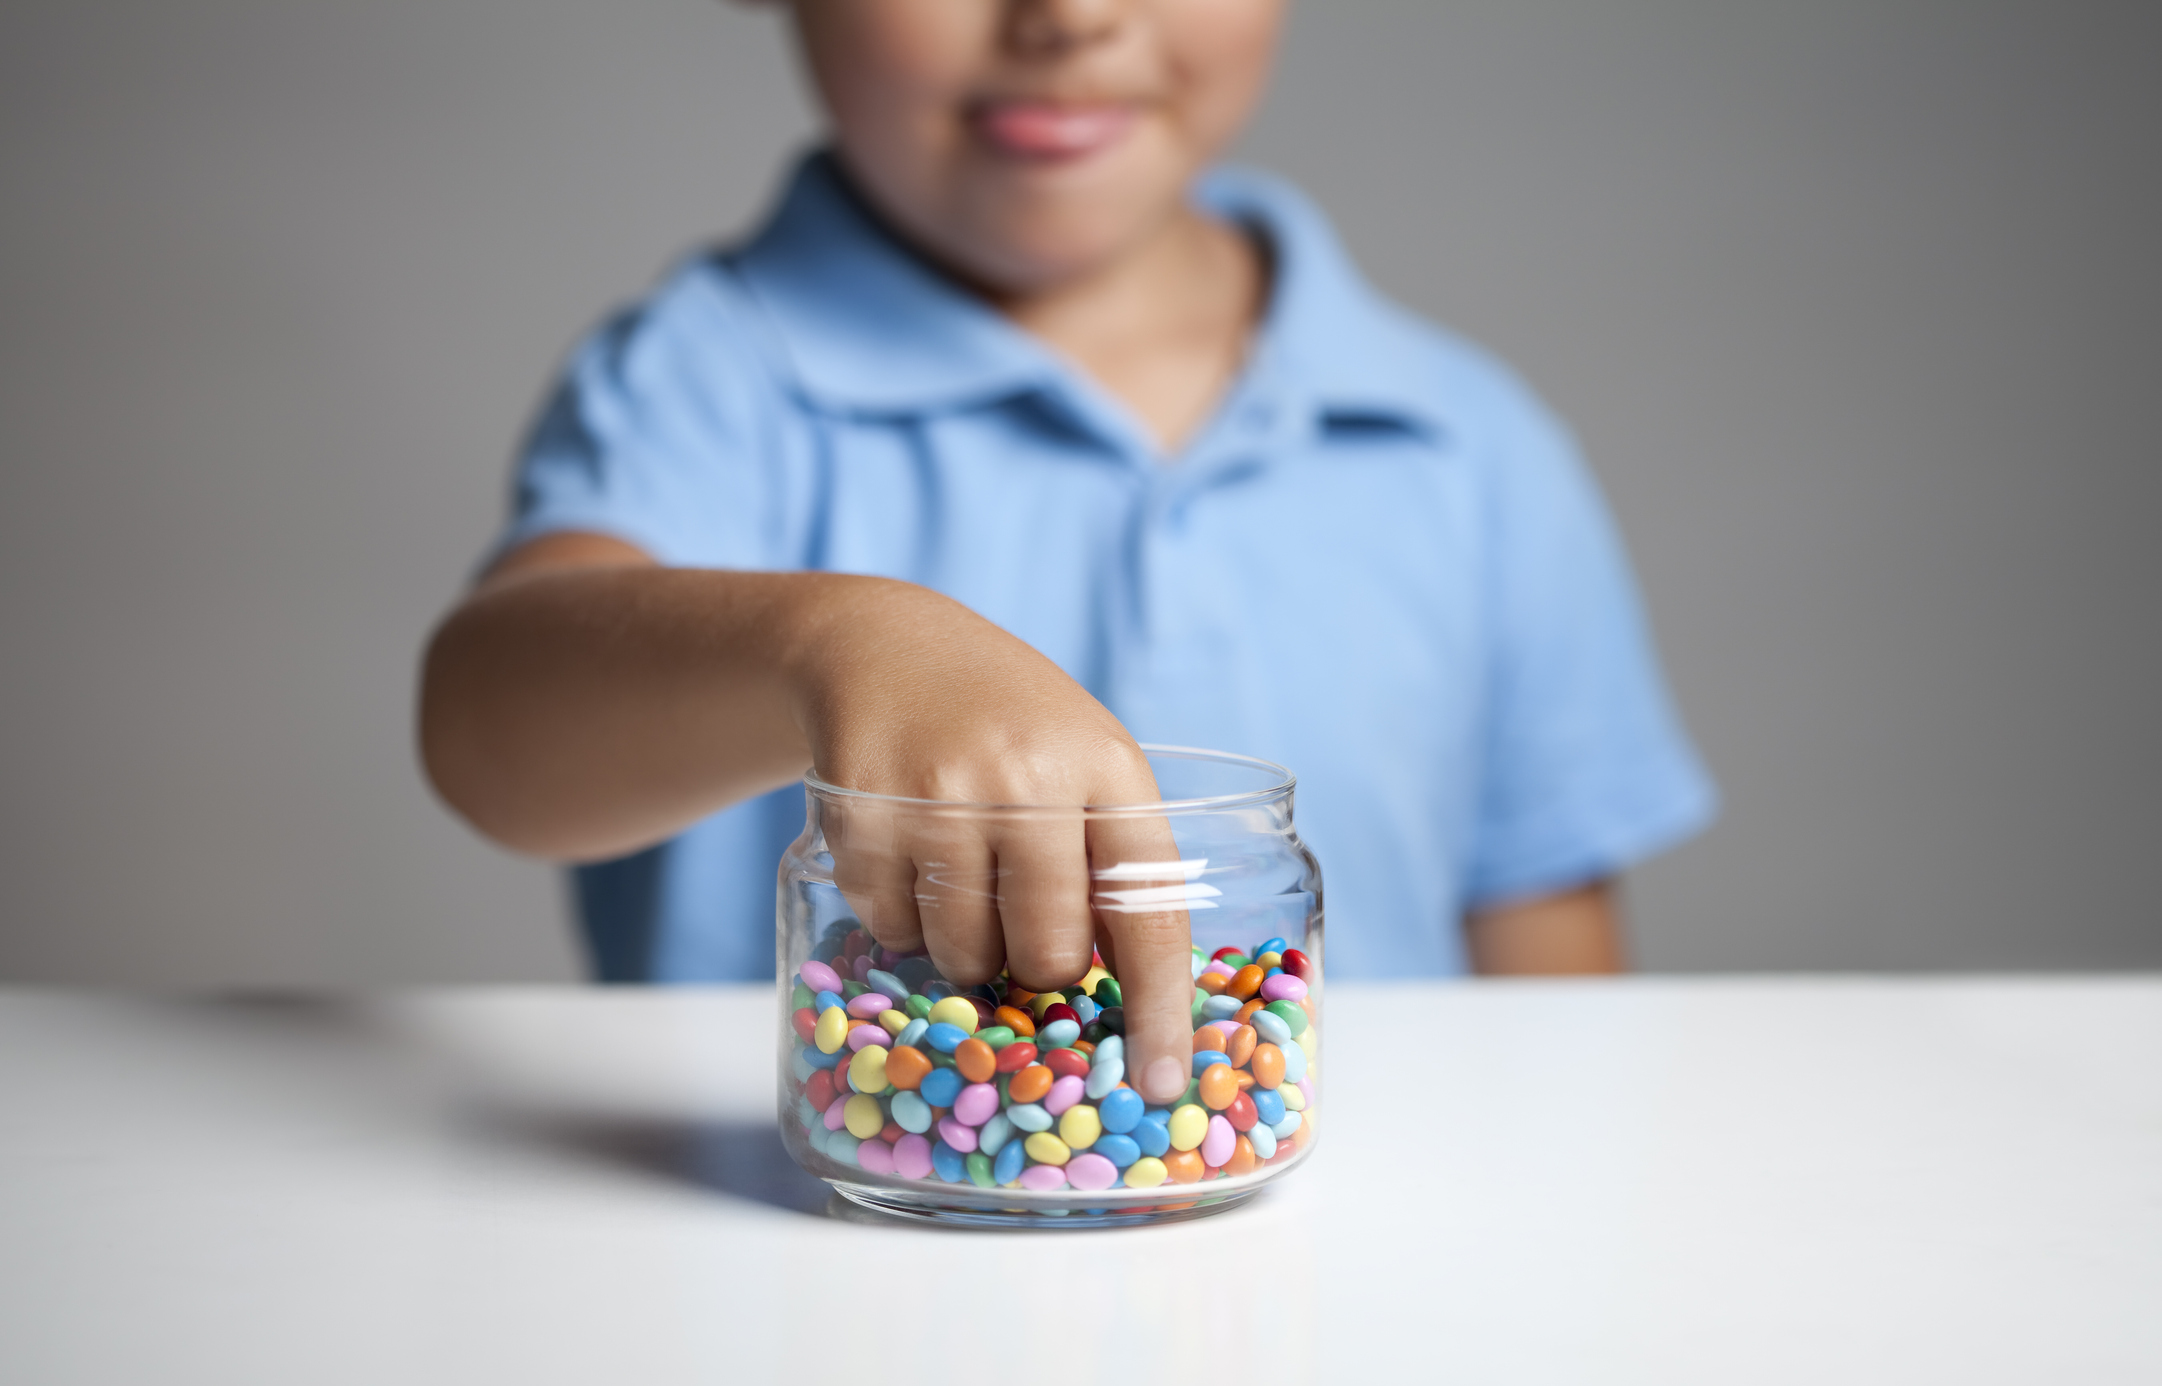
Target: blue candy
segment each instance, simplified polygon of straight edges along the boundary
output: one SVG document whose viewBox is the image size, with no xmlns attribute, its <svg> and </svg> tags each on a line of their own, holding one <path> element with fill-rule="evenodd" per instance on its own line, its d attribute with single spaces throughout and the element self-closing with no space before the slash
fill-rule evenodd
<svg viewBox="0 0 2162 1386">
<path fill-rule="evenodd" d="M 1131 1137 L 1142 1153 L 1160 1158 L 1171 1148 L 1167 1121 L 1150 1117 L 1131 1129 Z"/>
<path fill-rule="evenodd" d="M 935 1069 L 922 1079 L 919 1090 L 922 1099 L 932 1107 L 950 1108 L 964 1086 L 964 1079 L 955 1069 Z"/>
<path fill-rule="evenodd" d="M 967 1182 L 965 1158 L 962 1154 L 941 1140 L 933 1145 L 932 1158 L 935 1171 L 944 1182 L 951 1183 Z"/>
<path fill-rule="evenodd" d="M 1192 1076 L 1198 1077 L 1210 1067 L 1216 1064 L 1229 1065 L 1230 1061 L 1227 1053 L 1215 1050 L 1202 1050 L 1194 1053 L 1192 1057 Z"/>
<path fill-rule="evenodd" d="M 1286 1107 L 1278 1092 L 1257 1086 L 1247 1092 L 1263 1124 L 1272 1126 L 1283 1118 Z"/>
<path fill-rule="evenodd" d="M 810 1062 L 804 1051 L 811 1046 L 798 1046 L 792 1057 L 791 1063 L 793 1076 L 798 1083 L 806 1082 L 816 1070 L 816 1066 Z"/>
<path fill-rule="evenodd" d="M 1106 1134 L 1099 1136 L 1090 1149 L 1094 1153 L 1102 1155 L 1122 1170 L 1134 1163 L 1141 1155 L 1140 1147 L 1134 1139 L 1126 1135 L 1116 1134 Z"/>
<path fill-rule="evenodd" d="M 804 1055 L 805 1060 L 816 1069 L 832 1070 L 854 1056 L 844 1047 L 831 1054 L 818 1052 L 814 1045 Z"/>
<path fill-rule="evenodd" d="M 998 1185 L 1009 1184 L 1019 1177 L 1026 1163 L 1026 1159 L 1023 1142 L 1017 1140 L 1006 1143 L 999 1151 L 993 1163 L 993 1180 Z"/>
<path fill-rule="evenodd" d="M 897 1008 L 910 992 L 907 986 L 898 976 L 890 972 L 873 969 L 867 973 L 866 983 L 872 990 L 886 996 Z"/>
<path fill-rule="evenodd" d="M 1074 1010 L 1081 1024 L 1085 1026 L 1096 1019 L 1100 1013 L 1100 1007 L 1089 997 L 1084 995 L 1073 999 L 1068 1003 Z"/>
<path fill-rule="evenodd" d="M 911 1019 L 895 1039 L 894 1046 L 915 1046 L 924 1038 L 929 1028 L 929 1023 L 925 1018 L 918 1017 Z M 1283 1028 L 1283 1021 L 1272 1016 L 1279 1028 Z M 1286 1042 L 1288 1042 L 1288 1030 L 1286 1030 Z M 1265 1014 L 1257 1011 L 1256 1015 Z"/>
<path fill-rule="evenodd" d="M 1079 1038 L 1081 1031 L 1080 1025 L 1072 1020 L 1062 1018 L 1051 1022 L 1041 1028 L 1038 1033 L 1037 1044 L 1042 1049 L 1071 1047 Z"/>
<path fill-rule="evenodd" d="M 1144 1101 L 1132 1088 L 1117 1088 L 1105 1096 L 1099 1106 L 1099 1117 L 1104 1130 L 1121 1135 L 1129 1132 L 1143 1119 Z"/>
<path fill-rule="evenodd" d="M 1283 969 L 1279 966 L 1268 969 L 1264 975 L 1264 979 L 1283 975 Z"/>
<path fill-rule="evenodd" d="M 1276 937 L 1264 941 L 1257 946 L 1252 956 L 1258 957 L 1266 953 L 1274 952 L 1280 954 L 1287 950 L 1287 941 L 1281 937 Z"/>
<path fill-rule="evenodd" d="M 933 1048 L 941 1052 L 951 1054 L 957 1049 L 958 1045 L 969 1037 L 969 1033 L 958 1026 L 950 1023 L 940 1022 L 928 1026 L 925 1037 Z"/>
<path fill-rule="evenodd" d="M 836 993 L 829 991 L 820 991 L 815 996 L 812 1008 L 816 1014 L 823 1015 L 827 1009 L 838 1006 L 845 1007 L 845 1000 Z"/>
</svg>

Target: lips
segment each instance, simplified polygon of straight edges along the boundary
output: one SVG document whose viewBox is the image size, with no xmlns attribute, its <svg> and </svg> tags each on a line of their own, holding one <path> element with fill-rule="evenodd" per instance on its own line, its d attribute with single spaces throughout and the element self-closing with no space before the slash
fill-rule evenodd
<svg viewBox="0 0 2162 1386">
<path fill-rule="evenodd" d="M 994 102 L 978 110 L 974 124 L 993 147 L 1012 156 L 1043 160 L 1063 160 L 1084 157 L 1115 145 L 1133 125 L 1136 116 L 1132 107 L 1120 105 L 1064 105 L 1036 102 Z"/>
</svg>

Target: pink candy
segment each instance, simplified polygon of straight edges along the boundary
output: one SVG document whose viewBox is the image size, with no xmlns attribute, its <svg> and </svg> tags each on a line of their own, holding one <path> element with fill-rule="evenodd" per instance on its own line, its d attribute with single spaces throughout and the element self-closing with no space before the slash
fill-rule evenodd
<svg viewBox="0 0 2162 1386">
<path fill-rule="evenodd" d="M 1096 1153 L 1083 1153 L 1072 1158 L 1064 1168 L 1067 1182 L 1076 1189 L 1092 1191 L 1109 1188 L 1118 1176 L 1118 1169 L 1109 1158 Z"/>
<path fill-rule="evenodd" d="M 894 1008 L 890 999 L 880 993 L 870 992 L 861 995 L 848 1002 L 846 1008 L 849 1015 L 862 1019 L 874 1019 L 887 1010 Z"/>
<path fill-rule="evenodd" d="M 975 1129 L 950 1115 L 938 1122 L 938 1131 L 945 1144 L 965 1155 L 978 1149 L 978 1136 Z"/>
<path fill-rule="evenodd" d="M 1204 1163 L 1211 1167 L 1219 1167 L 1225 1164 L 1234 1153 L 1237 1133 L 1228 1120 L 1220 1113 L 1211 1116 L 1200 1149 Z"/>
<path fill-rule="evenodd" d="M 1235 970 L 1221 960 L 1215 960 L 1203 968 L 1201 975 L 1216 975 L 1229 979 L 1235 975 Z"/>
<path fill-rule="evenodd" d="M 824 1127 L 830 1131 L 842 1129 L 845 1124 L 845 1107 L 848 1100 L 846 1096 L 836 1097 L 823 1114 Z"/>
<path fill-rule="evenodd" d="M 980 1126 L 999 1111 L 1000 1100 L 997 1088 L 991 1084 L 974 1084 L 964 1088 L 956 1098 L 951 1109 L 952 1119 L 968 1127 Z M 973 1149 L 973 1137 L 971 1146 L 965 1148 L 956 1145 L 956 1149 Z M 1075 1078 L 1076 1083 L 1083 1081 Z"/>
<path fill-rule="evenodd" d="M 857 1025 L 848 1032 L 847 1043 L 851 1051 L 858 1051 L 872 1044 L 886 1045 L 891 1043 L 891 1037 L 882 1028 L 871 1025 Z"/>
<path fill-rule="evenodd" d="M 860 1167 L 869 1172 L 887 1174 L 895 1172 L 896 1165 L 894 1149 L 880 1139 L 865 1139 L 858 1148 L 857 1159 Z"/>
<path fill-rule="evenodd" d="M 907 1178 L 920 1179 L 929 1177 L 933 1171 L 932 1144 L 926 1136 L 914 1133 L 903 1135 L 893 1148 L 894 1171 Z"/>
<path fill-rule="evenodd" d="M 1061 1115 L 1081 1100 L 1085 1094 L 1085 1080 L 1076 1076 L 1068 1075 L 1056 1079 L 1042 1103 L 1044 1110 L 1054 1117 Z"/>
<path fill-rule="evenodd" d="M 1298 1001 L 1306 996 L 1308 988 L 1304 981 L 1288 973 L 1282 973 L 1264 979 L 1260 988 L 1260 994 L 1266 1001 Z"/>
<path fill-rule="evenodd" d="M 798 976 L 813 993 L 824 991 L 839 994 L 842 989 L 842 979 L 831 967 L 824 963 L 808 959 L 798 968 Z"/>
<path fill-rule="evenodd" d="M 1065 1187 L 1067 1182 L 1064 1170 L 1059 1166 L 1047 1164 L 1037 1164 L 1025 1168 L 1018 1179 L 1022 1187 L 1035 1191 L 1050 1191 Z"/>
</svg>

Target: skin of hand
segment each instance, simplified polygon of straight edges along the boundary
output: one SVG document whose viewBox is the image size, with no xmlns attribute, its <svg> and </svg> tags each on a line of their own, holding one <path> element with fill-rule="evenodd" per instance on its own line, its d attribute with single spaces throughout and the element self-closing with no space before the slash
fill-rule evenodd
<svg viewBox="0 0 2162 1386">
<path fill-rule="evenodd" d="M 1475 913 L 1465 923 L 1474 972 L 1484 976 L 1581 976 L 1618 974 L 1627 967 L 1622 926 L 1613 883 L 1601 880 L 1569 891 L 1518 902 Z"/>
<path fill-rule="evenodd" d="M 826 781 L 875 796 L 1066 808 L 970 818 L 875 801 L 847 808 L 832 830 L 837 880 L 879 941 L 902 951 L 923 944 L 945 974 L 965 986 L 1009 969 L 1020 984 L 1041 991 L 1077 981 L 1097 946 L 1124 984 L 1130 1070 L 1145 1098 L 1168 1101 L 1185 1087 L 1190 1046 L 1188 925 L 1183 912 L 1098 914 L 1091 906 L 1091 868 L 1179 859 L 1164 819 L 1148 815 L 1083 820 L 1080 805 L 1149 805 L 1159 797 L 1145 758 L 1118 720 L 1044 656 L 951 600 L 911 583 L 827 573 L 746 573 L 662 568 L 636 547 L 598 534 L 554 534 L 510 553 L 435 633 L 424 664 L 419 714 L 422 757 L 439 794 L 484 833 L 511 848 L 561 860 L 597 860 L 646 846 L 733 802 L 793 781 L 815 766 Z"/>
</svg>

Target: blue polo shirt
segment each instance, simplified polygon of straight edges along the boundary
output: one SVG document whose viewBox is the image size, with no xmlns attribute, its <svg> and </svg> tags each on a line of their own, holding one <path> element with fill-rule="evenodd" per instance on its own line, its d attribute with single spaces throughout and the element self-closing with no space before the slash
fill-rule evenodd
<svg viewBox="0 0 2162 1386">
<path fill-rule="evenodd" d="M 1503 365 L 1379 297 L 1360 277 L 1317 210 L 1286 184 L 1246 171 L 1219 170 L 1196 189 L 1200 203 L 1267 242 L 1275 279 L 1247 364 L 1213 418 L 1177 456 L 1164 456 L 1126 410 L 1091 381 L 893 240 L 856 198 L 828 155 L 800 163 L 775 214 L 746 244 L 689 259 L 645 303 L 601 328 L 576 351 L 524 449 L 505 546 L 566 529 L 616 535 L 673 566 L 868 573 L 916 582 L 955 598 L 1047 654 L 1145 741 L 1211 747 L 1278 760 L 1298 773 L 1297 822 L 1324 867 L 1332 977 L 1460 973 L 1464 911 L 1606 876 L 1694 831 L 1710 817 L 1713 795 L 1664 691 L 1625 559 L 1603 504 L 1566 430 Z M 693 981 L 771 976 L 776 864 L 805 818 L 800 788 L 725 810 L 650 851 L 575 871 L 579 907 L 598 974 L 610 980 Z"/>
</svg>

